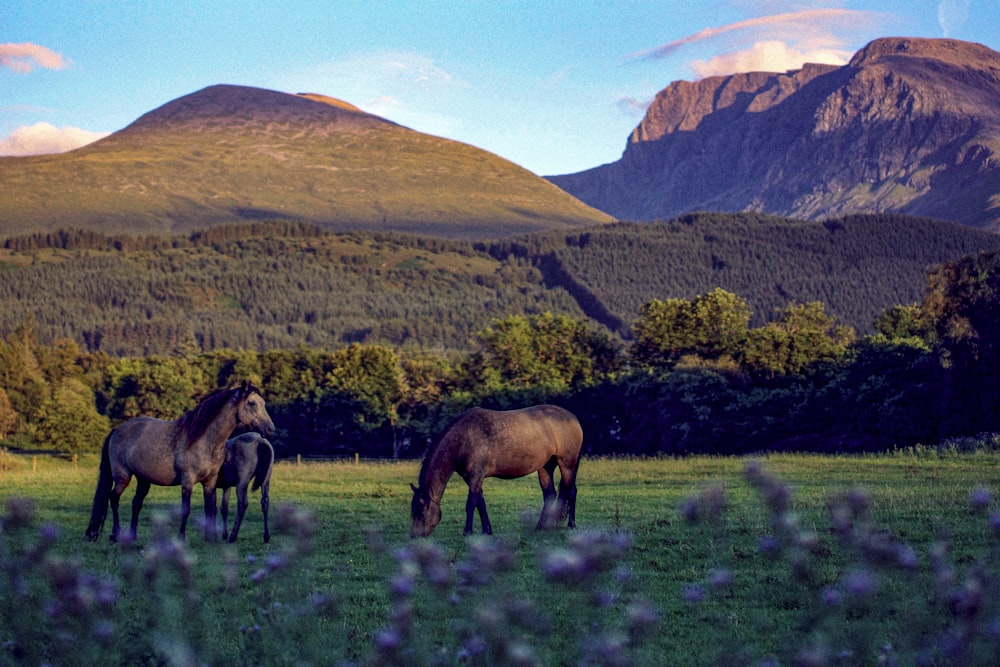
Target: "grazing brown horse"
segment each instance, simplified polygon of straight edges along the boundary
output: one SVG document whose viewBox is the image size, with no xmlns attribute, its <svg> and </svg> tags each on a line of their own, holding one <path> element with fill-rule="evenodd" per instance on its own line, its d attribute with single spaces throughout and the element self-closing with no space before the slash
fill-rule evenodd
<svg viewBox="0 0 1000 667">
<path fill-rule="evenodd" d="M 553 405 L 540 405 L 512 411 L 498 411 L 474 408 L 462 414 L 427 452 L 421 464 L 418 486 L 413 486 L 411 537 L 429 536 L 441 519 L 440 502 L 449 479 L 456 471 L 469 486 L 464 534 L 472 534 L 474 511 L 478 510 L 483 534 L 492 534 L 482 489 L 486 477 L 513 479 L 537 472 L 543 495 L 543 509 L 537 528 L 548 528 L 568 515 L 568 528 L 575 528 L 576 477 L 583 437 L 581 425 L 571 412 Z M 558 497 L 554 488 L 553 475 L 557 467 L 561 470 Z"/>
<path fill-rule="evenodd" d="M 105 521 L 109 504 L 113 514 L 113 528 L 110 538 L 113 542 L 119 539 L 119 500 L 135 475 L 137 486 L 133 500 L 129 539 L 136 540 L 138 519 L 143 501 L 152 484 L 163 486 L 181 485 L 182 511 L 179 536 L 184 539 L 193 488 L 199 482 L 203 486 L 205 506 L 205 540 L 217 540 L 215 489 L 219 472 L 224 460 L 226 440 L 239 424 L 271 435 L 275 428 L 258 389 L 246 381 L 241 387 L 216 390 L 204 397 L 197 406 L 176 420 L 163 420 L 147 417 L 137 417 L 124 422 L 110 433 L 103 444 L 98 481 L 94 497 L 90 522 L 84 537 L 92 541 L 97 539 Z"/>
<path fill-rule="evenodd" d="M 235 542 L 248 505 L 248 489 L 252 479 L 253 485 L 250 491 L 261 490 L 261 507 L 263 515 L 263 543 L 269 543 L 268 513 L 269 509 L 269 484 L 274 462 L 274 451 L 270 442 L 256 432 L 249 432 L 228 440 L 226 444 L 225 459 L 218 478 L 217 488 L 222 489 L 221 514 L 223 525 L 223 538 L 231 542 Z M 230 491 L 236 487 L 237 503 L 237 512 L 232 531 L 228 532 L 228 514 Z"/>
</svg>

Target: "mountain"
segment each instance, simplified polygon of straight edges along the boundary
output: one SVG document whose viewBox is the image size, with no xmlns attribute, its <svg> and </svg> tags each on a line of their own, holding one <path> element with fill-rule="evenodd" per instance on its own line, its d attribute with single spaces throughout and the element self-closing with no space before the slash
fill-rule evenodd
<svg viewBox="0 0 1000 667">
<path fill-rule="evenodd" d="M 465 144 L 419 133 L 335 99 L 315 94 L 290 94 L 248 87 L 215 85 L 177 99 L 140 117 L 129 126 L 93 144 L 65 154 L 0 158 L 0 181 L 5 185 L 0 204 L 0 237 L 73 227 L 112 233 L 155 234 L 185 232 L 224 222 L 271 219 L 313 222 L 332 230 L 401 230 L 456 237 L 492 237 L 609 222 L 610 217 L 584 205 L 536 175 L 493 154 Z"/>
<path fill-rule="evenodd" d="M 811 64 L 787 73 L 754 72 L 672 83 L 658 94 L 630 138 L 619 161 L 574 174 L 548 177 L 552 182 L 583 201 L 618 218 L 632 220 L 666 219 L 689 211 L 754 211 L 805 219 L 819 219 L 851 213 L 895 212 L 947 220 L 1000 232 L 1000 53 L 978 44 L 946 39 L 883 38 L 869 43 L 843 67 Z"/>
</svg>

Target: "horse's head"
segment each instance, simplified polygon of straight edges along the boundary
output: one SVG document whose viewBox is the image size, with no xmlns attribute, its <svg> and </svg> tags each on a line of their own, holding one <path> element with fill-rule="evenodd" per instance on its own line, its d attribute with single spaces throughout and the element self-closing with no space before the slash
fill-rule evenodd
<svg viewBox="0 0 1000 667">
<path fill-rule="evenodd" d="M 259 432 L 265 436 L 269 436 L 274 433 L 275 427 L 267 411 L 265 402 L 259 390 L 252 384 L 245 381 L 234 397 L 237 402 L 237 422 Z"/>
<path fill-rule="evenodd" d="M 410 537 L 427 537 L 439 523 L 442 515 L 440 504 L 431 499 L 429 492 L 425 489 L 417 487 L 411 483 L 413 494 L 411 509 L 412 523 Z"/>
</svg>

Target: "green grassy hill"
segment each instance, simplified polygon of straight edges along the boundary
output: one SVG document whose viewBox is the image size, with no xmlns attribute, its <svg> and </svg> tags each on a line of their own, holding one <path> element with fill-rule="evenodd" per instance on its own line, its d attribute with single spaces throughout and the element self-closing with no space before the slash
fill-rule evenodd
<svg viewBox="0 0 1000 667">
<path fill-rule="evenodd" d="M 582 231 L 537 233 L 508 241 L 478 242 L 399 234 L 331 233 L 304 223 L 265 222 L 224 225 L 185 236 L 107 236 L 92 232 L 68 232 L 10 238 L 0 250 L 0 337 L 31 321 L 42 343 L 69 337 L 85 348 L 120 355 L 162 354 L 181 349 L 276 349 L 303 345 L 331 349 L 353 341 L 457 350 L 474 348 L 474 334 L 499 316 L 550 311 L 595 321 L 625 335 L 642 304 L 654 298 L 691 297 L 721 287 L 746 299 L 761 322 L 790 302 L 823 301 L 839 321 L 868 333 L 876 316 L 890 306 L 920 301 L 930 264 L 1000 247 L 1000 237 L 953 224 L 896 216 L 854 216 L 820 224 L 751 214 L 688 216 L 667 223 L 599 225 Z"/>
<path fill-rule="evenodd" d="M 66 154 L 0 158 L 0 178 L 5 186 L 0 202 L 0 236 L 50 231 L 68 227 L 92 229 L 107 233 L 157 234 L 186 232 L 225 222 L 274 219 L 314 222 L 332 230 L 408 231 L 450 237 L 496 238 L 515 234 L 610 222 L 612 218 L 587 206 L 533 173 L 482 149 L 411 130 L 338 101 L 316 95 L 295 95 L 239 86 L 213 86 L 168 103 L 101 141 Z"/>
</svg>

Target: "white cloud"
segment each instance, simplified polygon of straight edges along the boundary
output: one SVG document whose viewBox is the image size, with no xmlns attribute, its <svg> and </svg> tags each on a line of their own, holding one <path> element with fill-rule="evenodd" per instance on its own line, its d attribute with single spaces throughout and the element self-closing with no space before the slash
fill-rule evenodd
<svg viewBox="0 0 1000 667">
<path fill-rule="evenodd" d="M 60 54 L 44 46 L 31 43 L 5 43 L 0 45 L 0 66 L 9 68 L 18 73 L 26 74 L 36 67 L 42 67 L 48 69 L 62 69 L 68 66 L 69 62 Z"/>
<path fill-rule="evenodd" d="M 108 135 L 109 133 L 95 132 L 73 127 L 65 127 L 59 128 L 47 122 L 39 122 L 32 125 L 18 128 L 7 136 L 0 139 L 0 155 L 15 156 L 22 156 L 65 152 L 93 142 Z"/>
<path fill-rule="evenodd" d="M 693 61 L 691 66 L 697 76 L 701 78 L 719 75 L 727 75 L 736 72 L 762 71 L 767 72 L 782 72 L 798 69 L 806 62 L 839 65 L 844 65 L 850 58 L 853 52 L 839 49 L 822 48 L 809 51 L 801 51 L 781 41 L 772 40 L 754 43 L 749 49 L 722 54 L 706 61 Z"/>
</svg>

